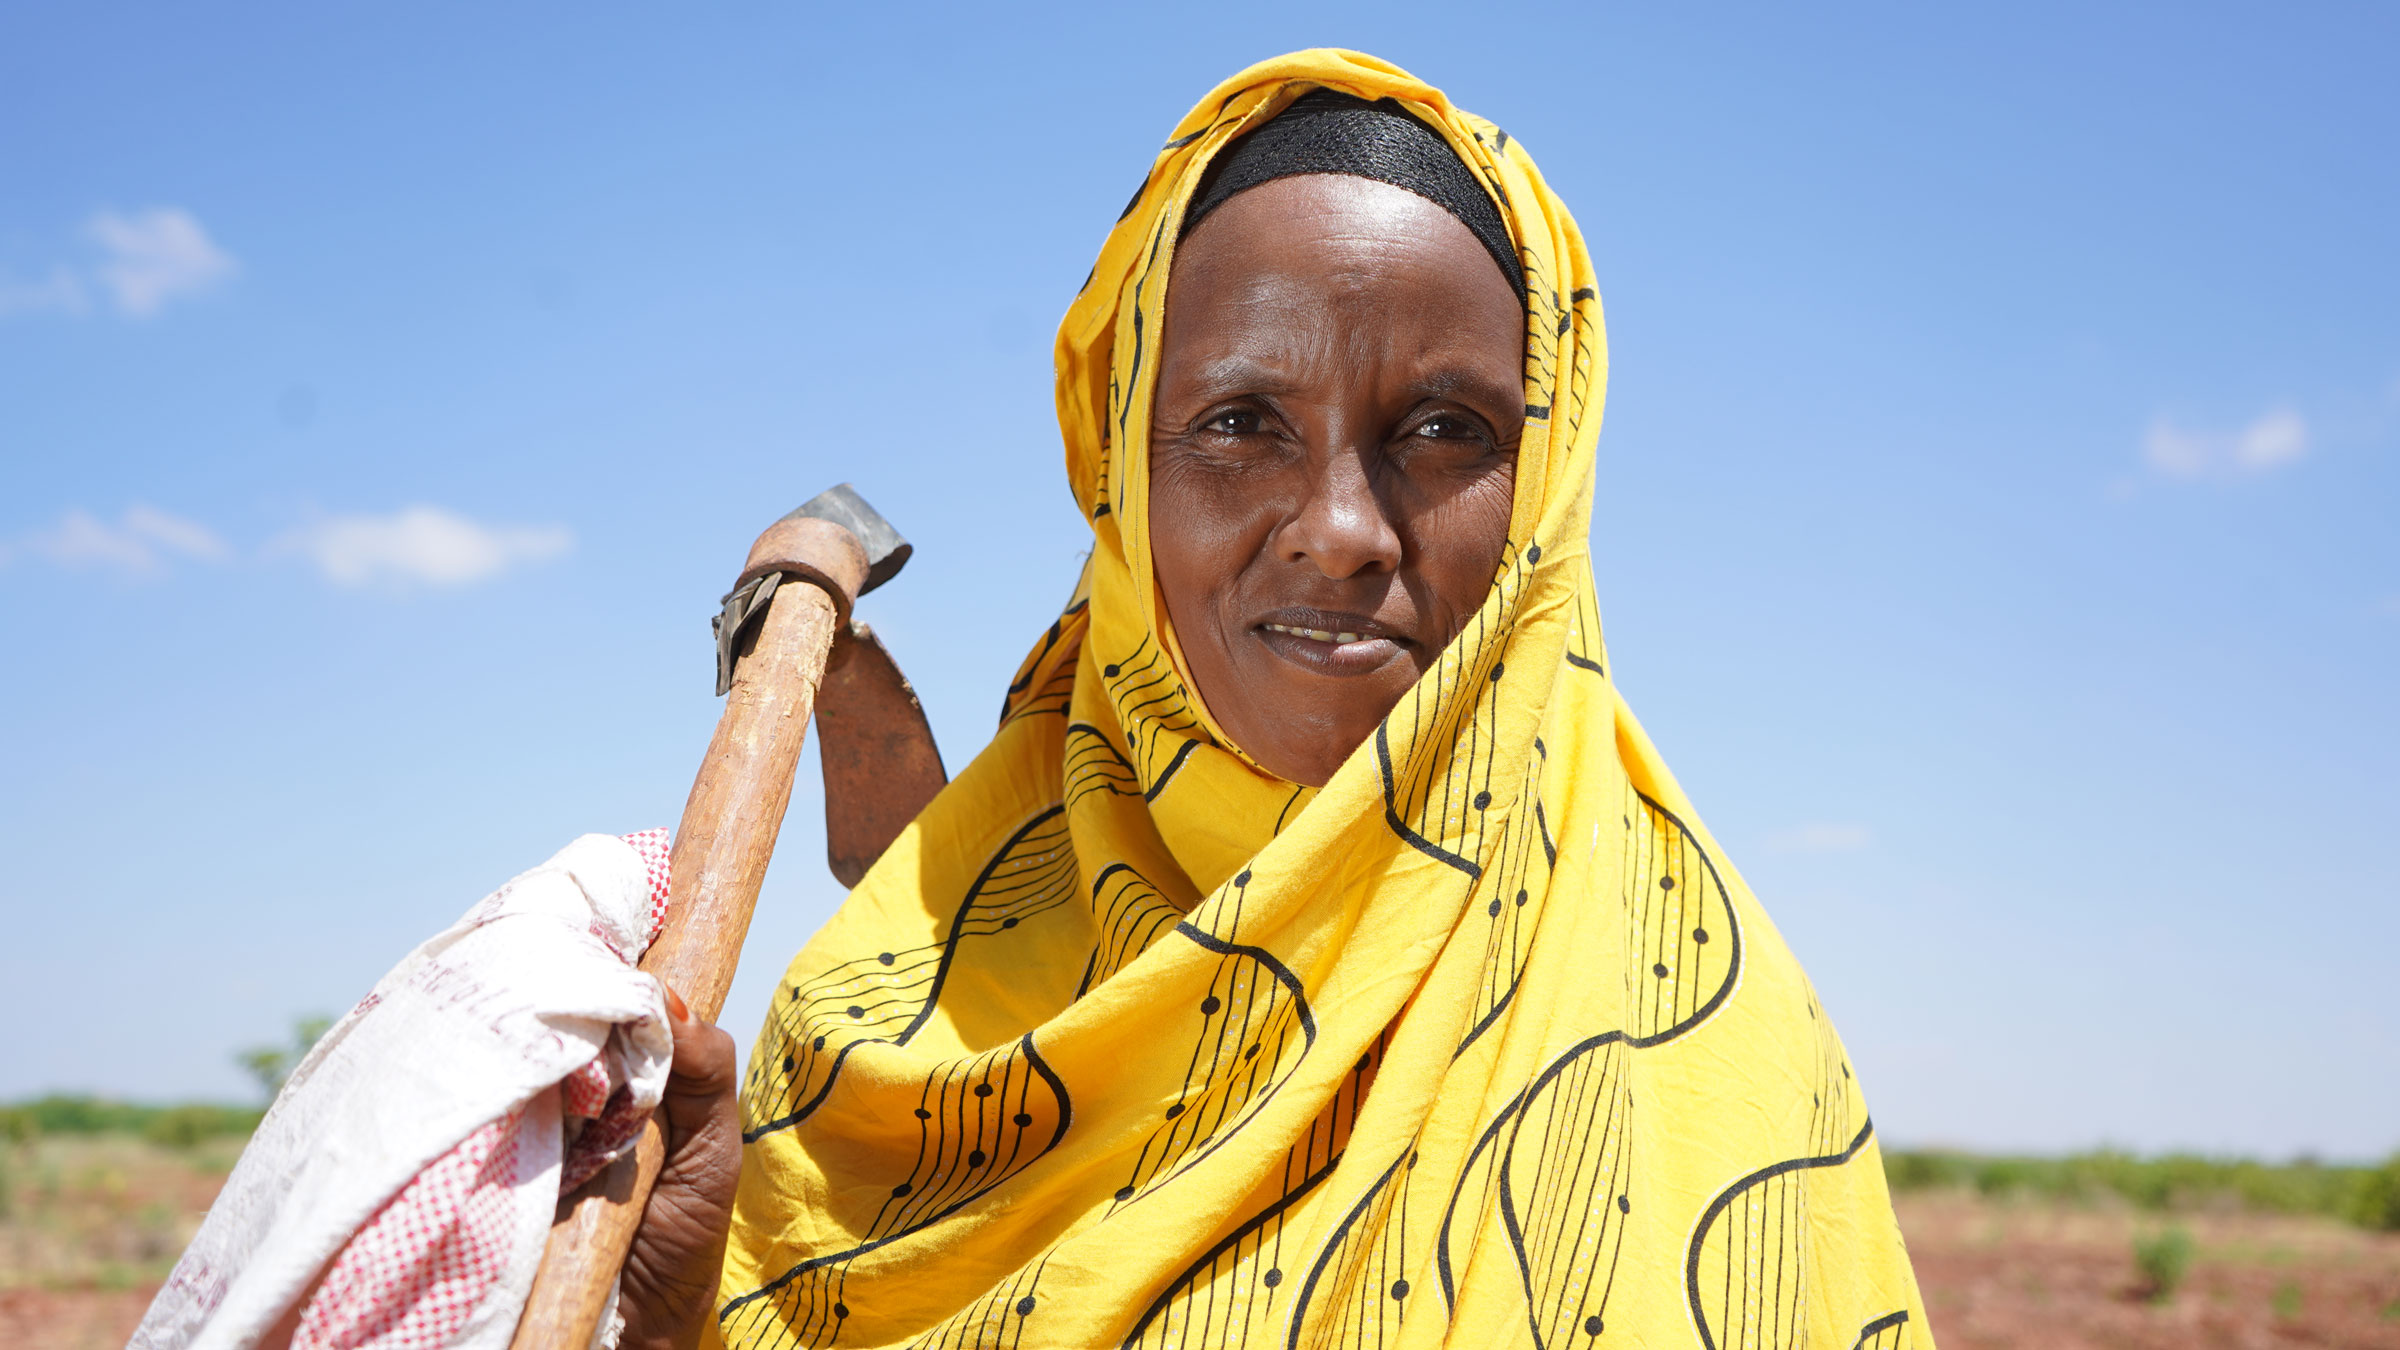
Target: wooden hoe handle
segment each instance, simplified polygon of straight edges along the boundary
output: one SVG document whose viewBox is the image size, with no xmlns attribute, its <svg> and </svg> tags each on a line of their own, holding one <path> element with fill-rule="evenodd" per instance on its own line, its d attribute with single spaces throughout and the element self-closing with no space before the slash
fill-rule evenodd
<svg viewBox="0 0 2400 1350">
<path fill-rule="evenodd" d="M 858 537 L 840 524 L 796 515 L 777 522 L 754 545 L 742 581 L 777 574 L 764 614 L 747 624 L 727 703 L 692 789 L 673 844 L 670 908 L 661 932 L 639 965 L 676 989 L 696 1017 L 712 1022 L 722 1008 L 790 796 L 797 764 L 833 641 L 868 575 L 868 557 Z M 561 1203 L 534 1286 L 512 1342 L 512 1350 L 588 1350 L 664 1159 L 664 1122 L 655 1112 L 634 1148 Z"/>
</svg>

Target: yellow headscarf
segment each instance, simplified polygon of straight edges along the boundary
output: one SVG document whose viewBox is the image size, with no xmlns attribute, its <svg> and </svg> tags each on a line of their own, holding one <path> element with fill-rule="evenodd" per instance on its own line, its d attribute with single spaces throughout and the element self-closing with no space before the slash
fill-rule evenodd
<svg viewBox="0 0 2400 1350">
<path fill-rule="evenodd" d="M 1082 584 L 1010 686 L 998 736 L 912 825 L 790 966 L 751 1059 L 744 1095 L 747 1148 L 716 1333 L 732 1346 L 1929 1346 L 1920 1301 L 1894 1224 L 1871 1127 L 1844 1053 L 1797 964 L 1689 807 L 1609 680 L 1586 545 L 1606 360 L 1594 274 L 1577 228 L 1518 142 L 1392 65 L 1354 53 L 1318 49 L 1257 64 L 1211 93 L 1174 130 L 1059 329 L 1056 389 L 1070 480 L 1095 536 Z M 1518 244 L 1528 285 L 1526 405 L 1509 541 L 1489 596 L 1430 672 L 1321 791 L 1272 778 L 1234 749 L 1182 677 L 1148 551 L 1148 428 L 1167 280 L 1184 205 L 1213 154 L 1314 86 L 1400 103 L 1441 132 L 1488 185 Z"/>
</svg>

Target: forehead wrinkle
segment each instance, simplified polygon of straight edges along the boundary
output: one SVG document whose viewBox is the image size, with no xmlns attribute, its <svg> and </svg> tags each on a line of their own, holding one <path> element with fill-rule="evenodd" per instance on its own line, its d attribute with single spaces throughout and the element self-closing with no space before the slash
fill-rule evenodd
<svg viewBox="0 0 2400 1350">
<path fill-rule="evenodd" d="M 1194 391 L 1207 395 L 1239 392 L 1274 393 L 1288 392 L 1300 383 L 1281 362 L 1266 360 L 1246 352 L 1231 352 L 1202 361 L 1188 371 L 1187 382 Z"/>
<path fill-rule="evenodd" d="M 1507 369 L 1481 369 L 1453 323 L 1424 323 L 1427 302 L 1481 309 L 1478 280 L 1505 297 L 1505 279 L 1493 268 L 1463 274 L 1461 254 L 1474 236 L 1439 207 L 1381 184 L 1327 178 L 1315 207 L 1271 200 L 1272 186 L 1238 196 L 1194 231 L 1172 263 L 1162 352 L 1175 399 L 1377 391 L 1378 400 L 1405 393 L 1414 401 L 1455 398 L 1496 416 L 1519 403 L 1521 342 L 1514 337 L 1518 305 L 1508 296 L 1512 335 Z M 1278 208 L 1253 221 L 1257 207 Z M 1347 200 L 1363 188 L 1367 201 Z M 1475 244 L 1475 263 L 1487 261 Z"/>
<path fill-rule="evenodd" d="M 1497 381 L 1454 352 L 1402 347 L 1394 335 L 1378 324 L 1347 324 L 1331 335 L 1320 331 L 1303 333 L 1280 327 L 1272 330 L 1284 340 L 1272 354 L 1255 350 L 1229 350 L 1181 367 L 1176 382 L 1187 394 L 1205 399 L 1237 394 L 1285 395 L 1307 391 L 1313 383 L 1307 372 L 1337 343 L 1342 383 L 1397 387 L 1417 401 L 1454 401 L 1497 408 L 1512 407 L 1522 396 L 1522 386 Z"/>
<path fill-rule="evenodd" d="M 1407 344 L 1391 326 L 1369 322 L 1351 322 L 1338 324 L 1347 371 L 1356 381 L 1406 393 L 1417 401 L 1455 401 L 1501 411 L 1518 405 L 1524 393 L 1512 365 L 1506 381 L 1493 378 L 1471 354 L 1461 350 L 1455 335 L 1446 334 L 1429 343 Z M 1339 313 L 1339 303 L 1328 308 Z"/>
<path fill-rule="evenodd" d="M 1408 388 L 1421 399 L 1431 400 L 1448 399 L 1470 403 L 1485 402 L 1504 407 L 1516 404 L 1523 392 L 1521 385 L 1501 386 L 1465 364 L 1449 363 L 1419 372 L 1410 379 Z"/>
<path fill-rule="evenodd" d="M 1276 303 L 1267 297 L 1243 296 L 1233 304 L 1212 306 L 1204 316 L 1187 313 L 1184 322 L 1168 322 L 1164 368 L 1176 371 L 1178 386 L 1214 394 L 1233 392 L 1288 392 L 1306 385 L 1309 372 L 1329 358 L 1341 359 L 1346 334 L 1325 322 L 1320 307 Z"/>
</svg>

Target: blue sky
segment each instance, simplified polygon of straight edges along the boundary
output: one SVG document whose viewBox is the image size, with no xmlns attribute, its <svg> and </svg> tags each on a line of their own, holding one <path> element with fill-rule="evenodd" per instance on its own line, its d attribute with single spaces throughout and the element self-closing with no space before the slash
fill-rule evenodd
<svg viewBox="0 0 2400 1350">
<path fill-rule="evenodd" d="M 714 717 L 706 617 L 759 527 L 826 484 L 851 479 L 919 544 L 910 572 L 864 605 L 918 684 L 954 768 L 983 743 L 1009 671 L 1071 585 L 1084 535 L 1065 494 L 1050 403 L 1049 332 L 1156 144 L 1193 99 L 1247 61 L 1302 45 L 1347 44 L 1399 60 L 1525 141 L 1584 224 L 1602 278 L 1614 363 L 1593 540 L 1615 670 L 1659 744 L 1814 976 L 1892 1141 L 2022 1149 L 2120 1144 L 2367 1157 L 2400 1146 L 2400 721 L 2392 706 L 2400 638 L 2400 82 L 2400 18 L 2382 6 L 1629 7 L 1275 5 L 1197 9 L 687 6 L 672 15 L 561 6 L 9 7 L 0 23 L 0 586 L 0 999 L 26 1031 L 0 1062 L 0 1096 L 78 1088 L 156 1099 L 246 1092 L 230 1053 L 353 1000 L 402 952 L 577 833 L 673 823 Z M 834 904 L 809 763 L 726 1023 L 747 1040 L 776 970 Z"/>
</svg>

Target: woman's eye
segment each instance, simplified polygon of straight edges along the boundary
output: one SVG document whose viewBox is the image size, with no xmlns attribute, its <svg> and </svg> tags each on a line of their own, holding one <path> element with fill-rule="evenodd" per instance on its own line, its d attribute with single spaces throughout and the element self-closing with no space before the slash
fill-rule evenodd
<svg viewBox="0 0 2400 1350">
<path fill-rule="evenodd" d="M 1481 427 L 1469 418 L 1452 414 L 1436 414 L 1419 424 L 1415 432 L 1417 436 L 1435 439 L 1480 439 L 1482 435 Z"/>
<path fill-rule="evenodd" d="M 1226 436 L 1240 436 L 1254 434 L 1260 430 L 1261 420 L 1258 413 L 1251 410 L 1238 409 L 1219 412 L 1204 420 L 1200 430 Z"/>
</svg>

